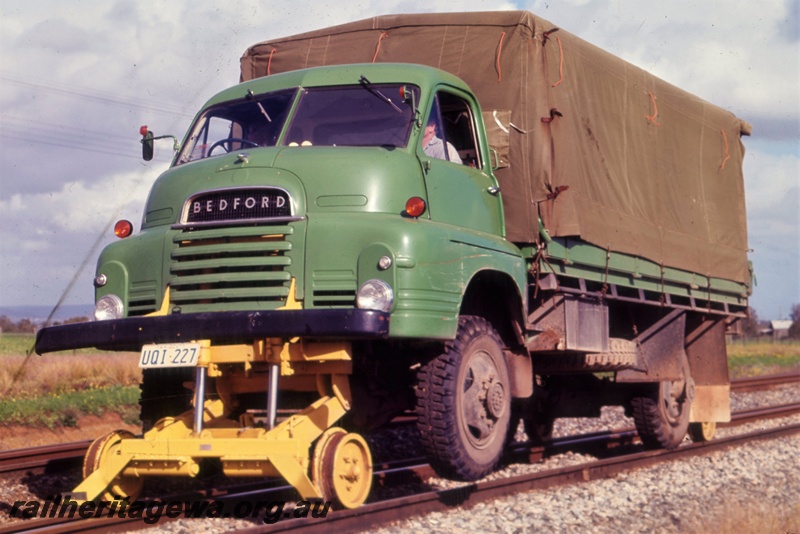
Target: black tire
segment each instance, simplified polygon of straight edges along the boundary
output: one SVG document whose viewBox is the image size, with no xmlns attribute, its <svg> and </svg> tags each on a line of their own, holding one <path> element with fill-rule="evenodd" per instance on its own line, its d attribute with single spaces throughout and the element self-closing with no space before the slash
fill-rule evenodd
<svg viewBox="0 0 800 534">
<path fill-rule="evenodd" d="M 647 391 L 640 396 L 634 397 L 631 402 L 632 413 L 638 433 L 645 447 L 649 449 L 673 449 L 678 447 L 687 435 L 691 404 L 691 381 L 688 365 L 684 358 L 682 365 L 683 379 L 647 385 Z"/>
<path fill-rule="evenodd" d="M 163 369 L 144 369 L 142 373 L 142 382 L 140 386 L 140 418 L 143 432 L 150 430 L 159 419 L 169 416 L 178 416 L 191 408 L 192 392 L 183 386 L 184 382 L 193 382 L 195 368 L 165 368 Z"/>
<path fill-rule="evenodd" d="M 469 481 L 478 479 L 490 473 L 497 465 L 502 455 L 511 416 L 511 399 L 508 373 L 499 336 L 491 324 L 481 317 L 463 316 L 459 318 L 458 332 L 455 339 L 444 344 L 444 351 L 419 369 L 416 387 L 418 426 L 422 446 L 432 466 L 440 476 Z"/>
</svg>

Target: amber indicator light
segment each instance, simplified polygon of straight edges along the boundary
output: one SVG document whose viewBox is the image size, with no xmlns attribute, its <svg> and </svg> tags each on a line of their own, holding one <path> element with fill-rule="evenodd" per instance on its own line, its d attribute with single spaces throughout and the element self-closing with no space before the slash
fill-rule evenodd
<svg viewBox="0 0 800 534">
<path fill-rule="evenodd" d="M 412 197 L 406 201 L 405 211 L 408 215 L 412 217 L 419 217 L 425 212 L 426 208 L 426 203 L 422 198 L 418 197 Z"/>
<path fill-rule="evenodd" d="M 126 220 L 120 220 L 115 223 L 114 230 L 115 235 L 119 238 L 123 238 L 127 237 L 131 235 L 133 230 L 132 223 Z"/>
</svg>

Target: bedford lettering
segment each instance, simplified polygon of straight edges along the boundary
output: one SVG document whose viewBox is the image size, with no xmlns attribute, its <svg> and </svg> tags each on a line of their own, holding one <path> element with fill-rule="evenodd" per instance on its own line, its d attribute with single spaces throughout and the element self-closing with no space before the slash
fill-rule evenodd
<svg viewBox="0 0 800 534">
<path fill-rule="evenodd" d="M 192 204 L 192 213 L 197 214 L 204 212 L 206 213 L 221 212 L 226 211 L 232 203 L 232 210 L 236 211 L 241 207 L 248 209 L 254 209 L 257 207 L 264 209 L 270 208 L 271 200 L 268 195 L 262 195 L 259 200 L 257 197 L 250 196 L 245 198 L 239 197 L 234 197 L 230 202 L 225 199 L 221 199 L 215 204 L 214 200 L 200 201 L 194 201 Z M 281 196 L 276 196 L 272 202 L 274 208 L 280 208 L 284 207 L 286 203 L 286 199 Z"/>
</svg>

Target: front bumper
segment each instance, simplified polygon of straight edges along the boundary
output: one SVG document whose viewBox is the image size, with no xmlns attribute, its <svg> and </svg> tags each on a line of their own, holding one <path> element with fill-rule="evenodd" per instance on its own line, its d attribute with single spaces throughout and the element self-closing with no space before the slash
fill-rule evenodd
<svg viewBox="0 0 800 534">
<path fill-rule="evenodd" d="M 344 310 L 288 310 L 221 312 L 145 317 L 138 317 L 55 326 L 41 329 L 37 334 L 35 348 L 37 354 L 65 350 L 94 347 L 106 350 L 139 351 L 143 345 L 153 343 L 186 342 L 194 340 L 210 340 L 216 344 L 251 343 L 254 339 L 274 337 L 296 337 L 362 339 L 387 338 L 389 331 L 389 313 L 371 310 L 350 309 Z"/>
</svg>

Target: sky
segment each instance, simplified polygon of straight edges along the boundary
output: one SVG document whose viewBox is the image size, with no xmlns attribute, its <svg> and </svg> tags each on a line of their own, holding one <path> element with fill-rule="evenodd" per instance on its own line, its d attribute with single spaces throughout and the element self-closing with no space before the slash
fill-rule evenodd
<svg viewBox="0 0 800 534">
<path fill-rule="evenodd" d="M 258 42 L 382 14 L 446 11 L 528 10 L 671 83 L 734 113 L 753 125 L 753 136 L 744 140 L 747 150 L 744 165 L 750 254 L 758 280 L 750 303 L 762 319 L 787 318 L 793 304 L 800 301 L 800 0 L 715 0 L 644 2 L 637 0 L 544 0 L 509 2 L 482 0 L 439 1 L 353 0 L 344 6 L 317 0 L 196 2 L 104 0 L 4 0 L 0 4 L 0 306 L 92 304 L 94 266 L 101 247 L 115 240 L 111 226 L 117 219 L 129 219 L 138 229 L 149 186 L 168 166 L 171 155 L 169 142 L 159 143 L 154 161 L 142 162 L 139 129 L 145 123 L 157 134 L 173 134 L 182 138 L 194 114 L 211 95 L 238 82 L 239 58 L 248 47 Z"/>
</svg>

